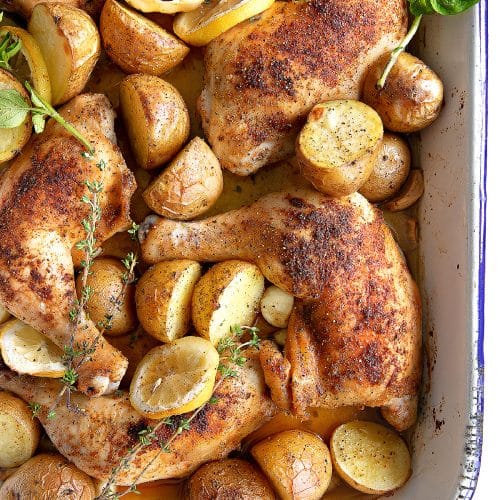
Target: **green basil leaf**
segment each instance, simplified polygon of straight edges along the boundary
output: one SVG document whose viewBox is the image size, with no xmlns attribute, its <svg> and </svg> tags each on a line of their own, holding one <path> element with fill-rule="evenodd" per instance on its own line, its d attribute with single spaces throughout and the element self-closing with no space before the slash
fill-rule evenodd
<svg viewBox="0 0 500 500">
<path fill-rule="evenodd" d="M 436 12 L 442 15 L 454 15 L 459 14 L 467 10 L 479 2 L 479 0 L 430 0 L 431 5 Z"/>
<path fill-rule="evenodd" d="M 33 113 L 32 118 L 32 120 L 34 128 L 35 133 L 40 134 L 38 133 L 44 132 L 43 131 L 45 127 L 45 116 L 41 114 Z"/>
<path fill-rule="evenodd" d="M 431 0 L 409 0 L 409 5 L 411 13 L 415 16 L 421 15 L 430 14 L 434 13 L 435 11 L 431 4 Z"/>
<path fill-rule="evenodd" d="M 24 121 L 30 110 L 30 106 L 26 102 L 21 94 L 15 90 L 11 89 L 2 89 L 0 92 L 0 128 L 14 128 L 20 126 Z"/>
</svg>

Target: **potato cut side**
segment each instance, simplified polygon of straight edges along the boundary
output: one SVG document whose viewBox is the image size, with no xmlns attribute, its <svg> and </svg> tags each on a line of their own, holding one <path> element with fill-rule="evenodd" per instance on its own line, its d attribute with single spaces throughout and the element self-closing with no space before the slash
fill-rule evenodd
<svg viewBox="0 0 500 500">
<path fill-rule="evenodd" d="M 273 285 L 267 288 L 264 293 L 261 302 L 261 313 L 265 320 L 270 324 L 278 328 L 285 328 L 288 324 L 288 320 L 293 308 L 294 300 L 294 296 Z"/>
<path fill-rule="evenodd" d="M 87 13 L 71 5 L 55 3 L 45 3 L 35 5 L 27 28 L 37 41 L 47 65 L 52 91 L 52 100 L 54 105 L 62 104 L 82 92 L 100 55 L 100 37 L 96 25 Z"/>
<path fill-rule="evenodd" d="M 231 327 L 236 325 L 241 326 L 252 325 L 256 318 L 260 300 L 264 290 L 264 278 L 257 266 L 243 261 L 229 260 L 214 265 L 198 282 L 193 293 L 192 308 L 192 316 L 194 325 L 198 333 L 203 337 L 210 340 L 216 346 L 222 338 L 229 336 L 231 332 Z"/>
<path fill-rule="evenodd" d="M 144 191 L 143 197 L 149 207 L 157 213 L 171 219 L 187 220 L 198 216 L 206 212 L 217 200 L 223 190 L 223 178 L 221 166 L 217 158 L 208 145 L 200 137 L 195 137 L 173 160 L 169 165 Z"/>
<path fill-rule="evenodd" d="M 180 63 L 189 52 L 189 47 L 176 37 L 148 18 L 120 3 L 114 0 L 106 0 L 100 18 L 100 29 L 104 48 L 111 60 L 127 73 L 143 73 L 151 75 L 161 75 Z M 174 2 L 160 2 L 164 5 L 169 5 Z"/>
<path fill-rule="evenodd" d="M 136 298 L 137 314 L 142 325 L 147 332 L 154 337 L 164 342 L 170 342 L 187 334 L 189 329 L 191 317 L 191 300 L 195 285 L 201 275 L 201 267 L 198 262 L 187 260 L 173 260 L 159 263 L 148 269 L 138 282 L 136 290 Z"/>
<path fill-rule="evenodd" d="M 9 393 L 0 391 L 0 468 L 11 468 L 20 466 L 32 456 L 38 445 L 40 437 L 40 427 L 37 420 L 34 419 L 31 412 L 25 402 Z"/>
<path fill-rule="evenodd" d="M 177 415 L 192 411 L 204 404 L 212 396 L 219 359 L 218 352 L 210 342 L 199 337 L 189 336 L 155 348 L 150 351 L 138 365 L 130 386 L 130 401 L 136 410 L 151 418 L 162 418 L 172 415 Z"/>
<path fill-rule="evenodd" d="M 377 423 L 362 421 L 354 421 L 339 426 L 334 432 L 331 439 L 331 451 L 335 468 L 338 473 L 349 485 L 362 492 L 372 494 L 383 494 L 399 488 L 407 481 L 411 474 L 411 458 L 407 447 L 402 438 L 393 431 Z"/>
<path fill-rule="evenodd" d="M 187 139 L 189 134 L 189 115 L 185 104 L 180 94 L 172 85 L 158 77 L 149 75 L 130 75 L 121 82 L 120 89 L 120 98 L 121 108 L 133 152 L 137 162 L 143 169 L 150 169 L 158 167 L 174 157 Z"/>
<path fill-rule="evenodd" d="M 372 171 L 383 137 L 383 127 L 381 119 L 373 109 L 359 101 L 349 100 L 338 100 L 318 104 L 310 112 L 306 123 L 297 139 L 296 150 L 302 173 L 319 191 L 334 196 L 345 196 L 358 190 L 368 179 Z"/>
</svg>

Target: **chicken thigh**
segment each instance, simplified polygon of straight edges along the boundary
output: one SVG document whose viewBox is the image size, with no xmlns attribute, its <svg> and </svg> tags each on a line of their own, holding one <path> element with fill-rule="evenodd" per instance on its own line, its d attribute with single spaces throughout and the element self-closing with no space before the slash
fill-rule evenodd
<svg viewBox="0 0 500 500">
<path fill-rule="evenodd" d="M 104 479 L 127 453 L 128 449 L 137 443 L 140 431 L 156 425 L 157 421 L 145 418 L 133 409 L 126 394 L 89 399 L 82 394 L 74 394 L 71 399 L 83 412 L 79 414 L 62 402 L 57 406 L 55 418 L 47 418 L 47 410 L 52 407 L 60 388 L 57 381 L 26 376 L 20 376 L 10 371 L 0 369 L 0 388 L 13 392 L 28 402 L 36 402 L 41 405 L 40 420 L 47 434 L 60 453 L 71 461 L 80 469 L 95 478 Z M 193 420 L 189 429 L 180 434 L 170 446 L 170 452 L 162 453 L 141 478 L 138 483 L 162 479 L 186 476 L 204 462 L 222 458 L 237 447 L 243 438 L 260 426 L 274 414 L 275 408 L 267 394 L 257 356 L 254 352 L 242 368 L 238 368 L 238 377 L 225 379 L 214 393 L 218 403 L 207 405 Z M 158 452 L 160 445 L 156 442 L 144 448 L 117 478 L 117 484 L 127 485 L 132 483 L 145 466 Z M 165 442 L 175 430 L 166 424 L 156 434 Z"/>
<path fill-rule="evenodd" d="M 279 161 L 293 154 L 295 137 L 311 108 L 320 101 L 335 99 L 358 99 L 366 70 L 379 56 L 397 46 L 406 33 L 407 21 L 406 0 L 311 0 L 305 1 L 276 2 L 261 15 L 239 24 L 216 38 L 207 47 L 205 58 L 205 86 L 198 103 L 205 134 L 222 166 L 239 175 L 249 175 L 268 163 Z"/>
<path fill-rule="evenodd" d="M 299 190 L 292 194 L 276 193 L 265 196 L 251 206 L 198 222 L 177 222 L 151 216 L 144 221 L 140 233 L 143 255 L 148 262 L 179 258 L 214 261 L 238 258 L 256 263 L 271 282 L 298 297 L 288 327 L 285 355 L 291 366 L 289 391 L 293 410 L 299 414 L 305 413 L 308 407 L 334 407 L 346 405 L 361 405 L 382 407 L 385 418 L 398 429 L 405 429 L 414 423 L 421 368 L 421 308 L 418 290 L 410 274 L 403 257 L 379 211 L 358 193 L 339 199 L 333 199 L 316 192 Z"/>
<path fill-rule="evenodd" d="M 84 158 L 84 147 L 58 123 L 50 121 L 42 134 L 33 138 L 21 154 L 0 178 L 0 303 L 12 314 L 46 335 L 62 348 L 70 345 L 70 337 L 74 334 L 75 345 L 90 345 L 99 332 L 89 318 L 76 328 L 69 318 L 76 299 L 72 250 L 77 242 L 86 237 L 82 222 L 89 215 L 89 206 L 81 201 L 83 196 L 88 193 L 84 182 L 100 180 L 104 186 L 100 200 L 102 216 L 97 229 L 97 240 L 101 242 L 130 225 L 129 212 L 130 197 L 135 189 L 135 181 L 115 143 L 113 109 L 104 95 L 79 95 L 60 110 L 61 115 L 78 129 L 95 147 L 94 158 Z M 101 338 L 91 359 L 82 364 L 78 372 L 78 388 L 89 395 L 98 395 L 117 387 L 127 367 L 127 361 L 118 351 Z M 102 172 L 96 165 L 102 161 L 106 165 Z"/>
</svg>

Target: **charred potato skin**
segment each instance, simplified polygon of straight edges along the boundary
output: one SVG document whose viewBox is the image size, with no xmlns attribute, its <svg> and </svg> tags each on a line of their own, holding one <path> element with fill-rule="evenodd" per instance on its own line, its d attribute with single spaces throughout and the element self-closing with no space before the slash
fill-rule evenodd
<svg viewBox="0 0 500 500">
<path fill-rule="evenodd" d="M 62 455 L 42 453 L 33 457 L 24 464 L 12 475 L 5 481 L 0 489 L 0 496 L 1 500 L 36 499 L 46 500 L 61 498 L 61 492 L 67 492 L 64 496 L 64 500 L 93 500 L 96 495 L 94 483 L 92 479 L 68 461 Z"/>
<path fill-rule="evenodd" d="M 127 76 L 120 84 L 120 99 L 122 110 L 131 144 L 137 162 L 142 168 L 147 170 L 155 168 L 167 162 L 178 152 L 189 136 L 189 115 L 185 104 L 180 94 L 172 85 L 156 76 L 139 74 Z"/>
<path fill-rule="evenodd" d="M 168 218 L 180 220 L 187 220 L 201 215 L 211 208 L 221 194 L 223 187 L 222 169 L 218 160 L 208 145 L 200 137 L 195 137 L 174 159 L 166 169 L 144 190 L 143 197 L 149 207 L 155 212 Z"/>
<path fill-rule="evenodd" d="M 180 63 L 189 52 L 189 47 L 176 37 L 142 15 L 121 4 L 115 0 L 106 0 L 100 16 L 100 29 L 104 48 L 109 57 L 126 73 L 144 73 L 152 75 L 161 75 Z"/>
<path fill-rule="evenodd" d="M 409 173 L 411 165 L 411 153 L 408 145 L 405 139 L 394 134 L 385 133 L 372 173 L 368 179 L 358 191 L 372 203 L 379 202 L 386 200 L 397 194 L 403 185 Z"/>
<path fill-rule="evenodd" d="M 51 78 L 52 98 L 54 106 L 63 104 L 82 92 L 90 77 L 100 55 L 101 49 L 100 39 L 98 30 L 92 18 L 85 12 L 77 7 L 68 4 L 50 3 L 44 3 L 35 6 L 30 19 L 28 29 L 34 36 L 42 50 L 42 52 L 47 59 L 46 51 L 51 49 L 40 41 L 41 33 L 32 32 L 34 17 L 44 10 L 47 17 L 51 17 L 59 33 L 67 42 L 65 49 L 69 53 L 64 53 L 59 57 L 71 57 L 71 63 L 68 79 L 65 83 L 64 92 L 57 94 L 53 84 L 54 76 L 49 73 Z"/>
<path fill-rule="evenodd" d="M 0 468 L 11 468 L 18 467 L 31 458 L 35 452 L 40 440 L 40 426 L 37 420 L 33 418 L 32 414 L 24 401 L 7 392 L 0 391 L 0 427 L 2 431 L 2 435 L 0 438 Z"/>
<path fill-rule="evenodd" d="M 96 325 L 105 320 L 107 315 L 114 311 L 111 327 L 104 332 L 108 335 L 122 335 L 134 329 L 137 324 L 134 299 L 135 287 L 131 283 L 127 286 L 123 299 L 122 304 L 114 308 L 111 298 L 120 296 L 123 286 L 123 276 L 127 271 L 121 262 L 113 258 L 105 257 L 96 259 L 92 266 L 92 272 L 87 279 L 87 285 L 91 286 L 93 292 L 87 304 L 87 308 L 91 319 Z M 76 286 L 78 295 L 81 296 L 82 288 L 82 273 L 77 278 Z"/>
<path fill-rule="evenodd" d="M 289 430 L 270 436 L 252 447 L 251 453 L 279 495 L 284 500 L 320 500 L 328 487 L 332 477 L 332 463 L 329 449 L 321 439 L 315 435 L 301 430 Z"/>
<path fill-rule="evenodd" d="M 363 101 L 375 109 L 382 118 L 385 128 L 394 132 L 407 133 L 416 132 L 430 125 L 438 116 L 442 106 L 443 98 L 443 84 L 437 74 L 422 61 L 409 53 L 402 52 L 390 73 L 383 89 L 377 89 L 377 82 L 381 76 L 390 55 L 383 55 L 368 71 L 363 87 Z"/>
<path fill-rule="evenodd" d="M 273 491 L 264 475 L 255 467 L 247 461 L 239 459 L 224 459 L 205 464 L 190 478 L 187 487 L 187 500 L 211 500 L 215 498 L 226 499 L 252 500 L 256 499 L 265 500 L 273 500 L 276 498 Z"/>
</svg>

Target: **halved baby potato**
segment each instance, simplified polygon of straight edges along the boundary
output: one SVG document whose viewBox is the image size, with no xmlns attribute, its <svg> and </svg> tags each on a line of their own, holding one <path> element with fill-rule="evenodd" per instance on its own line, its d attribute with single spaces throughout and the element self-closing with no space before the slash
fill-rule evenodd
<svg viewBox="0 0 500 500">
<path fill-rule="evenodd" d="M 189 136 L 189 115 L 185 104 L 180 94 L 172 85 L 158 77 L 144 74 L 129 75 L 120 84 L 120 99 L 121 107 L 132 149 L 137 162 L 144 169 L 156 168 L 169 160 L 177 153 Z"/>
<path fill-rule="evenodd" d="M 368 179 L 358 191 L 371 202 L 375 203 L 388 199 L 397 194 L 404 183 L 410 171 L 411 159 L 411 153 L 407 142 L 402 138 L 394 134 L 386 133 L 383 139 L 381 148 L 378 153 L 372 173 Z"/>
<path fill-rule="evenodd" d="M 285 328 L 288 324 L 288 320 L 293 308 L 294 300 L 294 296 L 280 289 L 279 287 L 272 285 L 266 289 L 261 300 L 261 313 L 265 320 L 270 324 L 278 328 Z"/>
<path fill-rule="evenodd" d="M 214 265 L 207 273 L 203 275 L 195 286 L 192 302 L 192 317 L 196 331 L 203 337 L 211 341 L 216 347 L 220 340 L 230 335 L 232 326 L 243 326 L 252 325 L 256 318 L 260 300 L 264 290 L 264 278 L 257 266 L 246 262 L 235 260 L 229 260 Z"/>
<path fill-rule="evenodd" d="M 358 490 L 370 494 L 384 494 L 401 487 L 411 475 L 411 460 L 409 451 L 403 439 L 393 431 L 377 423 L 357 420 L 341 425 L 334 432 L 331 439 L 331 451 L 335 468 L 337 472 L 349 485 Z"/>
<path fill-rule="evenodd" d="M 188 332 L 191 316 L 191 300 L 195 285 L 201 275 L 201 267 L 199 263 L 191 260 L 175 260 L 161 262 L 149 268 L 137 283 L 136 298 L 137 314 L 144 329 L 152 336 L 164 342 L 169 342 L 184 336 Z"/>
<path fill-rule="evenodd" d="M 40 427 L 38 421 L 33 418 L 32 414 L 27 405 L 24 401 L 7 392 L 0 391 L 0 468 L 11 468 L 20 466 L 30 458 L 34 453 L 38 445 L 40 438 Z"/>
<path fill-rule="evenodd" d="M 279 495 L 282 500 L 320 500 L 329 486 L 332 475 L 332 463 L 328 448 L 322 440 L 314 434 L 300 430 L 287 430 L 269 437 L 258 443 L 252 447 L 251 453 Z"/>
<path fill-rule="evenodd" d="M 52 99 L 50 78 L 45 60 L 41 50 L 35 38 L 27 31 L 21 28 L 12 26 L 4 26 L 0 28 L 0 39 L 9 34 L 13 40 L 19 40 L 21 43 L 20 51 L 8 61 L 11 69 L 9 70 L 23 86 L 27 80 L 37 93 L 46 101 L 50 103 Z"/>
<path fill-rule="evenodd" d="M 88 81 L 100 55 L 100 38 L 98 30 L 92 18 L 84 11 L 71 5 L 60 3 L 43 3 L 35 6 L 28 24 L 28 29 L 38 43 L 46 63 L 50 80 L 52 93 L 52 104 L 60 105 L 81 93 Z"/>
<path fill-rule="evenodd" d="M 318 104 L 310 112 L 305 125 L 298 136 L 296 144 L 296 152 L 302 173 L 320 192 L 337 197 L 345 196 L 358 190 L 370 177 L 382 142 L 383 134 L 383 124 L 377 113 L 367 105 L 355 100 L 337 100 Z"/>
<path fill-rule="evenodd" d="M 382 208 L 391 211 L 401 211 L 408 208 L 417 202 L 424 192 L 424 179 L 422 170 L 415 169 L 410 171 L 405 183 L 395 197 L 383 204 Z"/>
<path fill-rule="evenodd" d="M 100 29 L 104 48 L 109 57 L 126 73 L 144 73 L 152 75 L 160 75 L 171 69 L 182 61 L 189 51 L 189 47 L 180 40 L 146 17 L 114 0 L 106 0 L 100 18 Z M 160 2 L 169 5 L 175 2 Z"/>
<path fill-rule="evenodd" d="M 200 137 L 195 137 L 187 145 L 173 160 L 169 165 L 144 191 L 143 197 L 148 206 L 157 213 L 171 219 L 185 220 L 194 218 L 206 212 L 217 200 L 223 190 L 223 178 L 221 166 L 217 158 L 208 145 Z"/>
<path fill-rule="evenodd" d="M 32 122 L 29 112 L 22 123 L 15 127 L 11 128 L 0 128 L 0 162 L 7 161 L 17 155 L 28 141 L 32 132 Z M 28 95 L 22 84 L 14 78 L 7 70 L 0 69 L 0 90 L 13 90 L 18 92 L 22 97 L 28 106 L 32 106 Z"/>
</svg>

